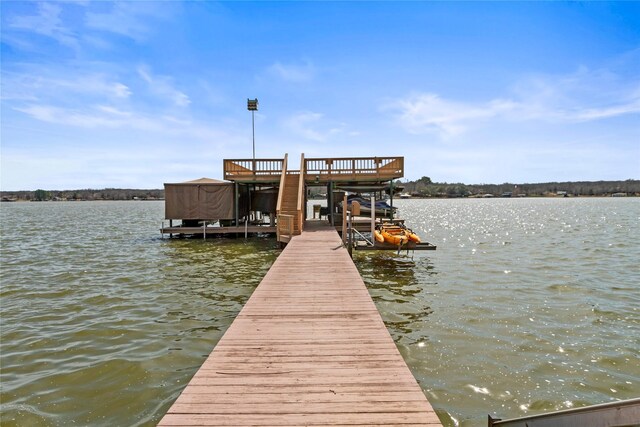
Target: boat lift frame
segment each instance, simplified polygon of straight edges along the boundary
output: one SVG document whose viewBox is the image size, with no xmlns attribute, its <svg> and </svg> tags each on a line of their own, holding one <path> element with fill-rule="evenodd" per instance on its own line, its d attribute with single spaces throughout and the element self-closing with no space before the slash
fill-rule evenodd
<svg viewBox="0 0 640 427">
<path fill-rule="evenodd" d="M 422 250 L 436 250 L 437 246 L 428 242 L 418 243 L 410 241 L 402 245 L 398 246 L 387 243 L 380 243 L 373 238 L 376 225 L 375 206 L 375 194 L 371 198 L 371 219 L 370 223 L 371 227 L 371 238 L 369 239 L 358 230 L 353 224 L 353 216 L 357 216 L 360 212 L 358 202 L 354 201 L 349 209 L 347 202 L 347 197 L 345 194 L 343 202 L 343 206 L 342 231 L 342 236 L 343 244 L 347 247 L 351 256 L 353 250 L 393 250 L 399 253 L 403 250 L 409 251 Z M 357 234 L 363 240 L 356 240 L 353 234 Z"/>
</svg>

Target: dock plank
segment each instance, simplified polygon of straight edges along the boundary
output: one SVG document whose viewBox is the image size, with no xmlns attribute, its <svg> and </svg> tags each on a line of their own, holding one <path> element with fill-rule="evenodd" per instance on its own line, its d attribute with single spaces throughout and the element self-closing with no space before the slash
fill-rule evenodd
<svg viewBox="0 0 640 427">
<path fill-rule="evenodd" d="M 158 425 L 170 426 L 209 425 L 406 425 L 441 426 L 440 421 L 399 353 L 380 316 L 358 272 L 333 228 L 315 224 L 291 240 L 220 341 Z"/>
</svg>

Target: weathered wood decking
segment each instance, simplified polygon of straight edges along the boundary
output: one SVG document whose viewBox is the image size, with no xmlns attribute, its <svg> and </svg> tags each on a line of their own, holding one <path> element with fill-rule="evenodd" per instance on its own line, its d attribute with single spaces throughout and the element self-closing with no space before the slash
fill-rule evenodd
<svg viewBox="0 0 640 427">
<path fill-rule="evenodd" d="M 336 231 L 332 227 L 307 224 L 302 235 L 294 237 L 266 275 L 241 312 L 197 373 L 161 421 L 161 425 L 440 425 L 438 418 L 403 360 L 385 326 L 356 268 L 343 247 Z"/>
</svg>

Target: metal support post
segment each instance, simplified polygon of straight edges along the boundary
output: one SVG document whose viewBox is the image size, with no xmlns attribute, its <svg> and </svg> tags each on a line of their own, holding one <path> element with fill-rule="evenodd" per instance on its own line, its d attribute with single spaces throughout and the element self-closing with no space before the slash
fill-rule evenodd
<svg viewBox="0 0 640 427">
<path fill-rule="evenodd" d="M 343 199 L 342 220 L 342 241 L 343 245 L 346 243 L 347 239 L 347 211 L 347 197 L 346 192 Z"/>
<path fill-rule="evenodd" d="M 352 217 L 351 213 L 348 213 L 348 232 L 349 236 L 348 243 L 348 252 L 350 257 L 352 258 L 353 244 L 354 244 L 353 233 Z"/>
<path fill-rule="evenodd" d="M 393 196 L 394 192 L 393 185 L 393 178 L 390 182 L 389 188 L 390 190 L 390 204 L 391 208 L 390 213 L 390 219 L 392 220 L 394 219 L 393 210 Z"/>
<path fill-rule="evenodd" d="M 236 227 L 239 226 L 239 186 L 237 182 L 236 181 L 234 186 L 235 202 L 235 224 L 234 224 Z"/>
<path fill-rule="evenodd" d="M 254 115 L 255 111 L 253 109 L 252 111 L 252 131 L 253 151 L 253 171 L 254 175 L 256 171 L 255 168 L 255 157 L 256 159 L 255 152 L 255 124 Z"/>
</svg>

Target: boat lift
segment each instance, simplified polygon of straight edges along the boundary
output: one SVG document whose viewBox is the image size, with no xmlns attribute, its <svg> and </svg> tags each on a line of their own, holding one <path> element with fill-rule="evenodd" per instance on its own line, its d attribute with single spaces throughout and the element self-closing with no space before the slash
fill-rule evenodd
<svg viewBox="0 0 640 427">
<path fill-rule="evenodd" d="M 351 255 L 353 250 L 393 250 L 399 253 L 404 250 L 408 251 L 423 250 L 436 250 L 437 246 L 427 242 L 418 243 L 409 241 L 399 246 L 384 242 L 378 242 L 374 237 L 374 233 L 376 226 L 375 201 L 375 195 L 371 195 L 371 205 L 370 230 L 370 237 L 365 236 L 354 222 L 352 217 L 360 215 L 360 205 L 357 201 L 347 204 L 347 196 L 345 195 L 343 200 L 342 219 L 342 240 Z M 392 219 L 392 222 L 403 224 L 405 220 Z"/>
</svg>

